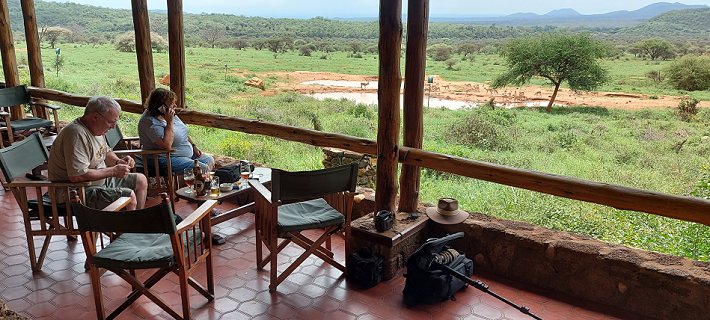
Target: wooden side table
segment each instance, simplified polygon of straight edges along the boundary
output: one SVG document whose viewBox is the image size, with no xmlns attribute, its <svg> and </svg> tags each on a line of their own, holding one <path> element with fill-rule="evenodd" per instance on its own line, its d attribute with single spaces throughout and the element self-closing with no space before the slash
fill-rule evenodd
<svg viewBox="0 0 710 320">
<path fill-rule="evenodd" d="M 208 200 L 216 200 L 220 203 L 225 200 L 233 201 L 239 205 L 238 207 L 219 214 L 212 217 L 211 221 L 212 225 L 215 225 L 236 217 L 248 212 L 252 212 L 254 208 L 254 204 L 251 187 L 247 184 L 239 189 L 235 189 L 227 192 L 221 192 L 216 197 L 209 194 L 204 196 L 197 196 L 193 193 L 187 193 L 189 187 L 180 188 L 176 192 L 177 197 L 191 202 L 202 203 Z M 255 180 L 257 177 L 262 184 L 268 184 L 271 180 L 271 168 L 257 167 L 253 173 Z"/>
</svg>

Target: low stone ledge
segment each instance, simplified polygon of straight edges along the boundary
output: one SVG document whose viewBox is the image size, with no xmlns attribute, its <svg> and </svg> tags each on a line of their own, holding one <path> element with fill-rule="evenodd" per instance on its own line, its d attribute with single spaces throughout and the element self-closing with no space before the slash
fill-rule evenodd
<svg viewBox="0 0 710 320">
<path fill-rule="evenodd" d="M 474 258 L 477 267 L 512 280 L 533 285 L 583 299 L 620 308 L 646 317 L 658 319 L 696 319 L 708 316 L 710 309 L 710 264 L 669 255 L 616 245 L 579 235 L 556 231 L 521 222 L 493 218 L 479 213 L 472 213 L 470 218 L 461 224 L 447 226 L 430 224 L 430 232 L 435 236 L 461 231 L 466 232 L 465 241 L 461 241 L 455 245 Z"/>
</svg>

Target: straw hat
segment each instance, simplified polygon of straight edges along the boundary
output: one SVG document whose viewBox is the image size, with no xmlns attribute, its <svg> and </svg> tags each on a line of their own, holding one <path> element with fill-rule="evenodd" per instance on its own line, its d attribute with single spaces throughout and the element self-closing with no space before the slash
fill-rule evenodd
<svg viewBox="0 0 710 320">
<path fill-rule="evenodd" d="M 458 200 L 451 198 L 439 198 L 437 207 L 432 207 L 426 208 L 426 213 L 429 218 L 434 221 L 440 224 L 457 224 L 463 222 L 470 215 L 466 212 L 458 209 Z"/>
</svg>

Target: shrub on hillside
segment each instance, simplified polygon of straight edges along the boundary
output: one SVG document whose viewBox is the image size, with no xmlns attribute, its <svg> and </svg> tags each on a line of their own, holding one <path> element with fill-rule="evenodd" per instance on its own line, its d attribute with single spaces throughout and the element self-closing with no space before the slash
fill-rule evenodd
<svg viewBox="0 0 710 320">
<path fill-rule="evenodd" d="M 310 57 L 312 52 L 312 49 L 308 46 L 304 45 L 299 48 L 299 55 L 303 56 L 307 56 Z"/>
<path fill-rule="evenodd" d="M 705 165 L 702 169 L 703 173 L 694 189 L 690 193 L 690 195 L 697 197 L 706 199 L 710 201 L 710 165 Z"/>
<path fill-rule="evenodd" d="M 136 50 L 135 45 L 135 34 L 132 32 L 127 32 L 117 36 L 115 40 L 115 47 L 117 51 L 124 52 L 133 52 Z M 158 53 L 164 52 L 168 49 L 168 45 L 167 41 L 163 37 L 156 33 L 151 32 L 151 48 Z"/>
<path fill-rule="evenodd" d="M 441 43 L 430 46 L 427 50 L 427 54 L 435 61 L 445 61 L 451 58 L 453 54 L 454 49 L 450 46 L 446 44 Z"/>
<path fill-rule="evenodd" d="M 666 69 L 666 77 L 668 82 L 677 89 L 690 91 L 703 90 L 710 90 L 710 56 L 697 56 L 687 55 L 671 63 Z"/>
<path fill-rule="evenodd" d="M 133 32 L 126 32 L 116 37 L 115 44 L 116 49 L 121 52 L 134 52 L 135 50 L 135 40 Z"/>
<path fill-rule="evenodd" d="M 699 102 L 697 99 L 691 98 L 683 98 L 679 103 L 677 110 L 679 116 L 682 121 L 689 121 L 693 119 L 693 118 L 699 111 L 697 106 Z"/>
<path fill-rule="evenodd" d="M 474 146 L 482 149 L 493 150 L 508 150 L 512 148 L 512 141 L 509 128 L 515 121 L 515 114 L 506 111 L 501 109 L 495 109 L 477 108 L 466 114 L 459 120 L 451 125 L 450 130 L 451 137 L 456 141 L 462 144 Z"/>
</svg>

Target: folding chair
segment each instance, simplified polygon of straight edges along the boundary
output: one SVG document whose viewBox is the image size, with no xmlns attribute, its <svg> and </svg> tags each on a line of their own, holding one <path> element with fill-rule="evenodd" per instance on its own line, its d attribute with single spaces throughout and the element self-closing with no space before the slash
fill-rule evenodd
<svg viewBox="0 0 710 320">
<path fill-rule="evenodd" d="M 270 262 L 270 278 L 269 291 L 275 291 L 278 285 L 312 254 L 346 273 L 346 266 L 335 260 L 331 247 L 330 236 L 345 231 L 345 252 L 349 252 L 349 245 L 351 214 L 359 164 L 354 163 L 349 165 L 312 171 L 294 172 L 272 169 L 271 192 L 257 180 L 249 180 L 249 184 L 255 189 L 255 200 L 257 269 L 261 270 Z M 278 267 L 277 256 L 291 241 L 306 250 L 288 266 L 280 275 L 277 271 Z M 314 241 L 300 232 L 309 230 L 321 231 L 320 236 Z M 268 255 L 264 257 L 262 248 L 264 245 L 268 251 Z M 280 244 L 278 238 L 284 239 Z"/>
<path fill-rule="evenodd" d="M 147 208 L 117 213 L 89 208 L 81 204 L 78 196 L 72 198 L 72 207 L 75 212 L 79 229 L 87 258 L 98 319 L 113 319 L 126 309 L 141 296 L 144 295 L 176 319 L 190 319 L 190 294 L 188 290 L 188 284 L 210 301 L 214 299 L 214 285 L 212 264 L 210 212 L 213 207 L 217 205 L 217 201 L 211 200 L 205 202 L 177 225 L 167 194 L 161 193 L 161 204 Z M 111 271 L 129 283 L 132 289 L 125 301 L 105 318 L 100 268 Z M 156 295 L 150 288 L 171 271 L 177 275 L 179 282 L 182 310 L 182 315 L 172 309 L 167 302 Z M 206 288 L 192 277 L 201 263 L 206 263 Z M 135 271 L 142 269 L 158 269 L 144 281 L 140 281 Z M 119 235 L 112 239 L 104 234 Z"/>
<path fill-rule="evenodd" d="M 58 133 L 60 129 L 58 118 L 58 111 L 60 107 L 33 100 L 28 94 L 26 85 L 19 85 L 21 86 L 9 87 L 0 89 L 0 130 L 8 132 L 8 140 L 10 144 L 14 143 L 14 138 L 16 134 L 23 131 L 44 129 L 48 130 L 54 127 L 54 133 Z M 20 119 L 11 119 L 11 108 L 23 108 L 22 104 L 31 107 L 33 116 Z M 40 111 L 40 107 L 52 111 L 54 122 L 45 117 L 46 112 Z M 4 146 L 1 138 L 0 140 L 0 147 Z"/>
<path fill-rule="evenodd" d="M 26 178 L 25 174 L 48 160 L 48 152 L 43 144 L 40 133 L 36 133 L 23 140 L 19 141 L 8 147 L 0 149 L 0 166 L 4 175 L 7 180 L 4 186 L 11 190 L 22 212 L 24 221 L 31 265 L 33 271 L 40 271 L 49 246 L 52 236 L 62 235 L 74 240 L 79 233 L 75 227 L 71 209 L 64 203 L 58 203 L 57 198 L 60 194 L 64 194 L 64 199 L 69 199 L 70 190 L 75 189 L 80 197 L 84 198 L 84 189 L 89 183 L 66 183 L 45 181 L 34 181 Z M 45 237 L 38 255 L 34 241 L 34 237 Z"/>
</svg>

